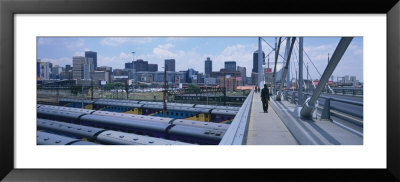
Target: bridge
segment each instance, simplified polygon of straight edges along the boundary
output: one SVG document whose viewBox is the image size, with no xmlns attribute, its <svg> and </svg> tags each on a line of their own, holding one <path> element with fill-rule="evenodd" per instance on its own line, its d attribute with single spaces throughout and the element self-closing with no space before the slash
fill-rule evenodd
<svg viewBox="0 0 400 182">
<path fill-rule="evenodd" d="M 281 36 L 273 49 L 275 52 L 275 64 L 271 82 L 263 74 L 265 73 L 259 69 L 257 85 L 261 88 L 267 83 L 270 87 L 270 97 L 268 113 L 263 113 L 260 92 L 257 93 L 252 90 L 241 107 L 219 144 L 220 145 L 363 145 L 363 92 L 362 88 L 352 88 L 346 87 L 332 88 L 328 85 L 328 81 L 340 60 L 353 39 L 352 37 L 342 37 L 326 67 L 322 75 L 317 69 L 320 76 L 318 84 L 310 88 L 306 88 L 303 78 L 303 53 L 307 54 L 303 49 L 302 37 L 299 38 L 298 47 L 295 43 L 297 37 L 287 38 L 284 57 L 279 54 Z M 291 88 L 290 82 L 284 82 L 288 80 L 288 70 L 291 64 L 290 60 L 295 46 L 298 48 L 298 66 L 296 72 L 296 86 Z M 283 58 L 284 62 L 279 77 L 276 70 L 277 61 L 279 56 Z M 258 62 L 259 68 L 262 66 L 263 57 L 259 53 Z M 263 40 L 260 36 L 259 41 L 259 51 L 262 52 L 261 43 Z"/>
</svg>

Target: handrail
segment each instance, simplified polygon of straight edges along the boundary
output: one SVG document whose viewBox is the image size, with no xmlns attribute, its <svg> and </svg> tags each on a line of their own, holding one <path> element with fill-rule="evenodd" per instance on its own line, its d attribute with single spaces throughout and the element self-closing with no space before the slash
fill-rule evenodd
<svg viewBox="0 0 400 182">
<path fill-rule="evenodd" d="M 326 100 L 328 99 L 332 101 L 335 101 L 348 104 L 359 106 L 363 106 L 363 102 L 350 100 L 338 98 L 327 96 L 320 96 L 318 97 Z M 329 106 L 329 107 L 328 111 L 331 108 L 340 112 L 353 116 L 360 118 L 363 118 L 363 115 L 358 113 L 356 113 L 342 109 L 343 108 L 338 108 L 333 106 Z M 296 100 L 298 97 L 298 95 L 293 95 L 295 96 L 294 100 Z M 305 95 L 312 95 L 309 93 L 302 93 Z M 292 99 L 291 96 L 292 98 L 291 94 L 288 94 L 288 97 Z M 286 92 L 294 92 L 292 91 L 286 90 Z M 296 91 L 295 93 L 297 93 Z"/>
<path fill-rule="evenodd" d="M 219 144 L 220 145 L 242 145 L 244 142 L 244 138 L 246 130 L 250 116 L 250 111 L 252 103 L 252 99 L 254 94 L 254 90 L 252 90 L 237 113 L 230 126 L 226 132 L 225 133 Z"/>
</svg>

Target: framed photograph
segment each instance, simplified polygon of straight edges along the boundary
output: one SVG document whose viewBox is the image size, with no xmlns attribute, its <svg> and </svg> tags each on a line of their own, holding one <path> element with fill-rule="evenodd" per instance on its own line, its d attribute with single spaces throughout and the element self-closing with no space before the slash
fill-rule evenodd
<svg viewBox="0 0 400 182">
<path fill-rule="evenodd" d="M 34 1 L 0 1 L 1 41 L 0 101 L 1 165 L 0 178 L 9 181 L 32 180 L 124 181 L 185 180 L 192 178 L 207 180 L 212 176 L 243 178 L 249 175 L 269 176 L 275 180 L 319 181 L 323 179 L 348 180 L 373 179 L 381 181 L 400 181 L 398 105 L 399 31 L 400 4 L 396 1 L 378 2 L 335 1 L 326 7 L 326 2 L 256 1 L 252 2 L 204 1 L 183 2 L 179 1 L 123 1 L 116 3 L 110 0 L 64 1 Z M 250 120 L 257 115 L 245 112 L 259 104 L 259 117 L 266 117 L 259 121 L 271 122 L 267 117 L 280 117 L 289 134 L 267 135 L 258 130 L 262 125 L 240 123 L 237 116 Z M 316 92 L 323 93 L 324 103 L 314 112 L 306 111 Z M 198 96 L 182 92 L 188 90 L 215 90 L 223 96 Z M 269 111 L 264 100 L 252 99 L 264 94 L 266 86 L 274 94 Z M 311 90 L 308 99 L 296 96 L 298 88 Z M 306 76 L 303 86 L 296 76 L 302 73 Z M 133 125 L 126 117 L 141 116 Z M 350 123 L 331 121 L 332 116 L 341 121 L 350 118 Z M 298 122 L 287 122 L 284 117 L 297 118 Z M 291 106 L 300 102 L 309 103 L 297 108 Z M 308 62 L 317 70 L 308 72 Z M 341 103 L 354 105 L 343 110 Z M 306 122 L 298 120 L 308 116 L 312 119 Z M 277 76 L 271 65 L 278 65 Z M 132 144 L 151 144 L 155 146 L 137 146 Z M 164 93 L 174 94 L 173 101 Z M 343 99 L 349 93 L 354 99 Z M 166 123 L 161 121 L 163 116 L 170 120 Z M 214 108 L 197 107 L 205 104 Z M 191 127 L 194 133 L 185 134 Z M 277 86 L 275 77 L 281 77 Z M 281 99 L 289 99 L 283 105 Z M 333 114 L 329 108 L 339 112 Z M 336 67 L 342 57 L 343 62 Z M 202 134 L 194 135 L 195 130 Z"/>
</svg>

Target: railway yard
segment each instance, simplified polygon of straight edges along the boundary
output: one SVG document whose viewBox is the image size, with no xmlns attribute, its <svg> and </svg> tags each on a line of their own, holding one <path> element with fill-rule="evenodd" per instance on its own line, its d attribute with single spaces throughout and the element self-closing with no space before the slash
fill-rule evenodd
<svg viewBox="0 0 400 182">
<path fill-rule="evenodd" d="M 218 145 L 240 108 L 241 107 L 211 105 L 172 103 L 167 103 L 167 111 L 164 115 L 162 102 L 107 99 L 88 100 L 68 99 L 60 99 L 58 106 L 54 105 L 37 104 L 37 144 L 40 145 Z"/>
</svg>

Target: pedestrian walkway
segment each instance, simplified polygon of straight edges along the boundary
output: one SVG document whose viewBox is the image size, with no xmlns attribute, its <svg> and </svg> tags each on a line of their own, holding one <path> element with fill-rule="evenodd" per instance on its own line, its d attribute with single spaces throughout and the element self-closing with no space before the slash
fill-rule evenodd
<svg viewBox="0 0 400 182">
<path fill-rule="evenodd" d="M 296 145 L 298 144 L 296 140 L 285 125 L 280 119 L 274 110 L 269 106 L 268 113 L 264 113 L 263 111 L 260 93 L 254 93 L 251 110 L 250 118 L 246 140 L 246 145 Z"/>
<path fill-rule="evenodd" d="M 323 120 L 317 119 L 303 119 L 298 117 L 298 109 L 296 112 L 296 105 L 284 100 L 280 101 L 271 101 L 270 103 L 274 108 L 280 119 L 281 118 L 300 144 L 305 145 L 309 144 L 314 145 L 363 145 L 363 136 L 351 131 L 347 128 L 345 128 L 330 121 Z"/>
</svg>

